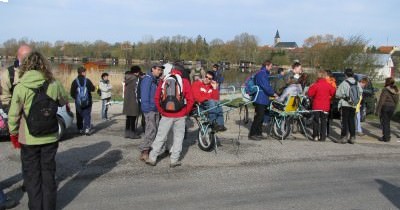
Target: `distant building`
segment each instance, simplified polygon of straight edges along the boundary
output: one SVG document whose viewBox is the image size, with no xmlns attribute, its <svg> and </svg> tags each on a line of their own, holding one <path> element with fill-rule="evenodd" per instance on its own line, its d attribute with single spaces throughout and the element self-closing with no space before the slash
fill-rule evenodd
<svg viewBox="0 0 400 210">
<path fill-rule="evenodd" d="M 109 67 L 110 66 L 106 63 L 102 61 L 97 61 L 95 62 L 88 62 L 84 64 L 84 67 L 89 71 L 97 71 L 101 70 L 100 71 L 105 69 Z"/>
<path fill-rule="evenodd" d="M 276 34 L 274 38 L 274 48 L 284 49 L 291 50 L 298 48 L 298 46 L 296 42 L 281 42 L 280 39 L 279 31 L 277 29 Z"/>
</svg>

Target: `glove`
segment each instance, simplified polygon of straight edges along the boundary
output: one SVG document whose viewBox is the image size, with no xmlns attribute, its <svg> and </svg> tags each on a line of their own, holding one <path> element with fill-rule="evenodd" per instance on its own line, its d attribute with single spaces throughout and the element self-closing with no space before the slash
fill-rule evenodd
<svg viewBox="0 0 400 210">
<path fill-rule="evenodd" d="M 11 143 L 12 143 L 14 148 L 17 149 L 21 148 L 21 146 L 18 140 L 18 134 L 16 135 L 11 134 L 10 137 Z"/>
</svg>

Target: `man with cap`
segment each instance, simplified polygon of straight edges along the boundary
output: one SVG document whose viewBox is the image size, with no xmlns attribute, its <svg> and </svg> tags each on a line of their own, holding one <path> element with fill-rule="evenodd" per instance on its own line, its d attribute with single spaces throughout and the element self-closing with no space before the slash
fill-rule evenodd
<svg viewBox="0 0 400 210">
<path fill-rule="evenodd" d="M 151 146 L 156 136 L 160 119 L 160 115 L 157 109 L 154 98 L 159 80 L 163 73 L 164 66 L 160 65 L 154 65 L 151 69 L 141 80 L 138 88 L 138 92 L 140 92 L 140 106 L 144 116 L 145 122 L 145 132 L 143 142 L 140 144 L 139 149 L 141 151 L 140 160 L 145 161 L 148 159 Z"/>
<path fill-rule="evenodd" d="M 91 119 L 92 101 L 92 97 L 91 92 L 95 91 L 95 87 L 91 81 L 89 80 L 91 79 L 86 78 L 86 70 L 83 66 L 79 66 L 77 70 L 78 75 L 76 79 L 72 82 L 70 92 L 71 97 L 74 98 L 75 102 L 76 112 L 76 123 L 80 134 L 91 135 Z M 78 103 L 77 98 L 79 90 L 79 86 L 86 88 L 87 93 L 89 102 L 87 106 L 83 107 L 81 107 Z M 86 84 L 86 86 L 83 85 Z"/>
</svg>

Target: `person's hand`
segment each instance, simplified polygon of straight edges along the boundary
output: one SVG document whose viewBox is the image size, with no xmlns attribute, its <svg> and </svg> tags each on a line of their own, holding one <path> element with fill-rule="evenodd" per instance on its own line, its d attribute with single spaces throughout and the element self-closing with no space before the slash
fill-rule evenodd
<svg viewBox="0 0 400 210">
<path fill-rule="evenodd" d="M 10 139 L 12 144 L 15 149 L 17 149 L 21 148 L 21 146 L 18 140 L 18 134 L 15 135 L 11 134 L 10 135 Z"/>
<path fill-rule="evenodd" d="M 213 88 L 213 89 L 217 89 L 218 87 L 218 83 L 216 81 L 212 81 L 211 84 Z"/>
<path fill-rule="evenodd" d="M 278 96 L 275 92 L 273 96 L 276 98 L 279 98 L 279 94 Z"/>
</svg>

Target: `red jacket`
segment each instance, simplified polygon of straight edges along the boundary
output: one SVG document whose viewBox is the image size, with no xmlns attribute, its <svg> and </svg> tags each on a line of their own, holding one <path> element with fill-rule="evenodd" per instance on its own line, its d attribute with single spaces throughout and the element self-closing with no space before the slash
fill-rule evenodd
<svg viewBox="0 0 400 210">
<path fill-rule="evenodd" d="M 311 86 L 308 91 L 308 96 L 312 98 L 312 109 L 315 110 L 322 110 L 326 112 L 329 112 L 330 108 L 331 99 L 335 94 L 335 89 L 332 85 L 328 83 L 326 79 L 322 79 L 318 79 L 317 82 L 312 85 Z"/>
<path fill-rule="evenodd" d="M 183 78 L 182 78 L 183 94 L 186 100 L 186 106 L 179 111 L 174 113 L 164 111 L 161 107 L 160 104 L 161 88 L 164 80 L 160 80 L 157 87 L 154 99 L 155 101 L 156 106 L 161 115 L 166 117 L 175 118 L 183 117 L 187 115 L 191 112 L 194 102 L 194 100 L 191 89 L 190 83 L 187 79 Z M 179 70 L 173 69 L 170 74 L 178 74 L 182 77 L 182 74 Z"/>
<path fill-rule="evenodd" d="M 218 89 L 213 89 L 212 85 L 210 84 L 205 84 L 200 80 L 196 80 L 192 85 L 192 90 L 193 96 L 196 102 L 201 103 L 207 100 L 213 99 L 214 100 L 219 100 L 219 93 Z"/>
</svg>

